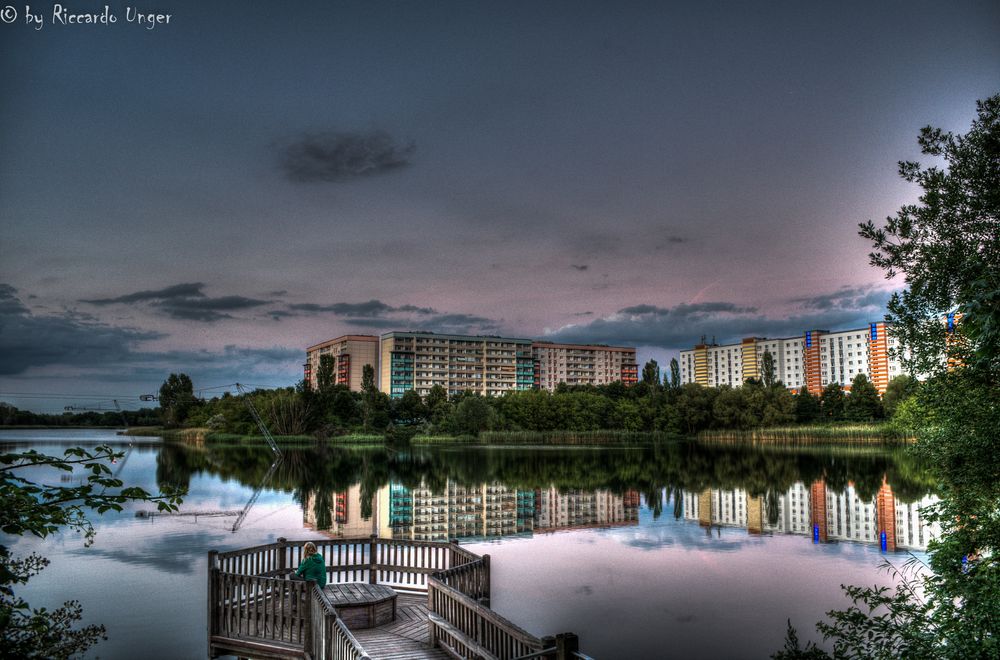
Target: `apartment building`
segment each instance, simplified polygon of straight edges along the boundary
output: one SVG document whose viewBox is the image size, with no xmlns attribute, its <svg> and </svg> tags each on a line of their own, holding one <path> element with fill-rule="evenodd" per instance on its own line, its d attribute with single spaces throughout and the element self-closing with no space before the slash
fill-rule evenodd
<svg viewBox="0 0 1000 660">
<path fill-rule="evenodd" d="M 618 381 L 630 385 L 638 382 L 638 370 L 635 348 L 577 344 L 565 344 L 537 341 L 532 344 L 532 354 L 534 365 L 534 387 L 553 391 L 559 383 L 565 382 L 570 385 L 603 385 Z"/>
<path fill-rule="evenodd" d="M 490 336 L 476 336 L 410 332 L 389 332 L 380 337 L 380 389 L 394 398 L 401 397 L 406 390 L 414 390 L 423 397 L 435 385 L 441 385 L 451 395 L 468 390 L 487 396 L 497 396 L 512 391 L 532 389 L 534 382 L 534 371 L 531 340 Z"/>
<path fill-rule="evenodd" d="M 871 380 L 880 394 L 884 393 L 890 380 L 904 372 L 899 359 L 889 353 L 898 346 L 889 326 L 882 321 L 866 327 L 832 332 L 824 330 L 806 330 L 802 336 L 776 339 L 749 336 L 738 343 L 723 345 L 703 342 L 688 350 L 682 351 L 680 357 L 681 382 L 716 387 L 724 385 L 739 387 L 748 379 L 761 377 L 761 361 L 766 352 L 774 358 L 775 376 L 791 389 L 799 389 L 804 383 L 814 395 L 831 383 L 836 383 L 847 390 L 856 374 L 863 373 Z"/>
<path fill-rule="evenodd" d="M 361 391 L 363 367 L 370 364 L 375 370 L 378 363 L 378 338 L 370 335 L 344 335 L 306 348 L 306 361 L 303 366 L 304 370 L 304 380 L 314 388 L 318 388 L 318 380 L 317 376 L 322 356 L 330 356 L 334 361 L 334 384 L 346 385 L 353 391 Z"/>
</svg>

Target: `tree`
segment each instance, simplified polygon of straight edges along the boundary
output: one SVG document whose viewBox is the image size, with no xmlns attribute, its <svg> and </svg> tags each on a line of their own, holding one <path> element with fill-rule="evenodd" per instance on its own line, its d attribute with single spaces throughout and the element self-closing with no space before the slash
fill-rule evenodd
<svg viewBox="0 0 1000 660">
<path fill-rule="evenodd" d="M 658 388 L 660 381 L 660 371 L 659 366 L 656 360 L 650 359 L 644 366 L 642 372 L 641 382 L 645 384 L 651 389 Z"/>
<path fill-rule="evenodd" d="M 362 371 L 362 418 L 365 432 L 370 432 L 377 429 L 382 430 L 389 422 L 388 408 L 389 404 L 387 396 L 376 388 L 374 377 L 374 369 L 372 365 L 365 364 Z"/>
<path fill-rule="evenodd" d="M 750 412 L 747 403 L 746 392 L 744 388 L 735 388 L 725 385 L 719 388 L 713 404 L 712 412 L 715 425 L 722 428 L 741 429 L 749 428 L 755 425 L 757 421 Z"/>
<path fill-rule="evenodd" d="M 670 372 L 669 379 L 670 377 L 669 385 L 670 389 L 675 390 L 679 388 L 681 383 L 680 370 L 678 362 L 676 358 L 672 358 L 670 362 Z"/>
<path fill-rule="evenodd" d="M 396 401 L 394 418 L 400 423 L 409 424 L 422 422 L 427 416 L 427 409 L 420 396 L 415 390 L 406 390 L 400 399 Z"/>
<path fill-rule="evenodd" d="M 168 427 L 175 427 L 181 425 L 186 419 L 190 410 L 195 402 L 192 380 L 184 373 L 178 374 L 171 373 L 167 379 L 161 386 L 159 390 L 159 399 L 164 425 Z"/>
<path fill-rule="evenodd" d="M 808 423 L 816 421 L 821 415 L 820 401 L 810 393 L 806 384 L 803 384 L 799 389 L 798 393 L 795 398 L 795 417 L 797 422 L 802 423 Z"/>
<path fill-rule="evenodd" d="M 771 389 L 777 382 L 776 372 L 774 356 L 766 349 L 761 359 L 761 381 L 765 388 Z"/>
<path fill-rule="evenodd" d="M 861 225 L 860 234 L 872 242 L 871 264 L 883 269 L 888 277 L 903 273 L 906 289 L 889 301 L 888 311 L 908 369 L 931 375 L 902 407 L 920 413 L 908 416 L 917 437 L 917 451 L 926 458 L 942 500 L 925 512 L 927 521 L 941 524 L 941 536 L 929 544 L 927 570 L 903 575 L 895 589 L 846 587 L 853 604 L 846 610 L 827 613 L 831 621 L 816 624 L 838 658 L 882 657 L 937 658 L 1000 658 L 1000 489 L 996 475 L 1000 473 L 1000 405 L 1000 278 L 1000 98 L 999 94 L 977 104 L 978 116 L 964 137 L 926 126 L 918 139 L 924 154 L 944 158 L 947 168 L 923 167 L 914 162 L 899 163 L 900 176 L 924 189 L 917 204 L 905 205 L 880 228 L 870 221 Z M 830 658 L 829 654 L 812 644 L 801 647 L 790 624 L 785 647 L 775 658 Z"/>
<path fill-rule="evenodd" d="M 330 391 L 336 383 L 335 376 L 335 362 L 333 356 L 325 354 L 320 356 L 319 366 L 317 370 L 317 387 L 320 392 L 324 394 Z"/>
<path fill-rule="evenodd" d="M 155 497 L 139 487 L 126 488 L 112 473 L 108 463 L 122 459 L 125 453 L 114 451 L 110 446 L 100 446 L 93 449 L 69 448 L 60 456 L 50 456 L 34 451 L 0 454 L 0 530 L 9 535 L 31 534 L 43 539 L 65 527 L 83 533 L 86 546 L 92 542 L 96 533 L 87 512 L 120 511 L 125 503 L 138 501 L 155 502 L 161 511 L 175 511 L 182 501 L 183 491 L 168 488 Z M 74 626 L 82 617 L 82 609 L 77 601 L 69 601 L 54 610 L 34 609 L 15 593 L 18 585 L 22 585 L 48 565 L 48 560 L 36 554 L 21 558 L 13 557 L 6 546 L 0 545 L 0 628 L 3 632 L 3 657 L 26 657 L 66 658 L 81 654 L 107 635 L 102 625 Z M 87 481 L 76 486 L 54 486 L 37 483 L 28 478 L 34 468 L 43 466 L 69 472 L 76 467 L 83 469 Z"/>
<path fill-rule="evenodd" d="M 882 403 L 886 417 L 891 418 L 895 415 L 897 409 L 900 404 L 915 394 L 918 386 L 918 381 L 910 376 L 904 374 L 893 378 L 888 384 L 886 390 L 882 396 Z"/>
<path fill-rule="evenodd" d="M 944 159 L 947 168 L 923 167 L 917 162 L 899 162 L 899 175 L 908 182 L 919 184 L 923 191 L 917 204 L 904 205 L 880 227 L 870 220 L 860 225 L 860 235 L 873 243 L 870 261 L 890 278 L 902 272 L 907 289 L 889 299 L 887 320 L 893 322 L 894 333 L 908 350 L 903 356 L 911 373 L 934 373 L 946 366 L 940 357 L 947 352 L 967 363 L 974 359 L 995 372 L 1000 366 L 1000 185 L 1000 93 L 977 103 L 977 117 L 966 135 L 957 135 L 929 126 L 922 129 L 918 141 L 923 154 Z M 953 336 L 942 317 L 949 312 L 962 313 Z"/>
<path fill-rule="evenodd" d="M 458 432 L 473 435 L 492 429 L 496 420 L 496 412 L 483 397 L 476 395 L 464 396 L 456 407 L 453 416 L 453 422 Z"/>
<path fill-rule="evenodd" d="M 836 382 L 832 382 L 825 387 L 820 397 L 821 411 L 823 418 L 829 421 L 836 421 L 843 419 L 844 407 L 844 395 L 840 384 Z"/>
<path fill-rule="evenodd" d="M 439 405 L 447 402 L 447 392 L 443 386 L 437 384 L 432 386 L 426 396 L 426 400 L 425 402 L 428 409 L 432 411 Z"/>
<path fill-rule="evenodd" d="M 844 403 L 844 417 L 849 420 L 860 421 L 873 421 L 883 416 L 882 405 L 875 387 L 864 373 L 859 373 L 852 380 L 851 390 Z"/>
</svg>

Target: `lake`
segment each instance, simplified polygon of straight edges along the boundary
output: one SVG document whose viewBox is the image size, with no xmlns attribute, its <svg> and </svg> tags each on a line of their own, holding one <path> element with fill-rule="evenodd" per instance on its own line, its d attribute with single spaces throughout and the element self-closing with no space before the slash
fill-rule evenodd
<svg viewBox="0 0 1000 660">
<path fill-rule="evenodd" d="M 113 468 L 126 483 L 154 491 L 162 484 L 180 484 L 189 489 L 179 516 L 136 516 L 154 507 L 138 505 L 93 519 L 98 534 L 91 548 L 74 532 L 45 539 L 4 537 L 16 555 L 37 551 L 53 563 L 19 592 L 34 606 L 54 607 L 71 598 L 83 603 L 85 622 L 104 623 L 110 636 L 91 655 L 111 658 L 204 658 L 206 654 L 206 557 L 209 550 L 227 550 L 287 539 L 378 534 L 396 538 L 428 540 L 458 539 L 476 553 L 492 555 L 492 608 L 535 635 L 576 632 L 585 652 L 597 658 L 763 658 L 781 647 L 788 619 L 799 628 L 800 638 L 816 638 L 813 625 L 827 610 L 846 606 L 840 584 L 892 584 L 892 578 L 880 567 L 886 559 L 899 566 L 913 554 L 920 559 L 937 530 L 923 520 L 923 509 L 937 500 L 925 471 L 903 450 L 857 449 L 741 449 L 680 442 L 649 447 L 341 449 L 326 446 L 289 448 L 274 470 L 269 449 L 228 444 L 189 446 L 147 438 L 126 439 L 109 430 L 0 430 L 4 452 L 29 448 L 60 454 L 68 446 L 108 443 L 128 452 Z M 31 477 L 52 483 L 73 483 L 82 477 L 38 468 Z"/>
</svg>

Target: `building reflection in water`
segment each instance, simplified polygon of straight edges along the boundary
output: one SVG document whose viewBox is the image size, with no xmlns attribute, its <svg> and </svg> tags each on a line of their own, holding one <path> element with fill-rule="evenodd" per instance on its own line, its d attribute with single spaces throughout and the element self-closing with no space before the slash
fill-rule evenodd
<svg viewBox="0 0 1000 660">
<path fill-rule="evenodd" d="M 561 492 L 555 488 L 525 489 L 510 488 L 497 482 L 475 486 L 463 485 L 449 480 L 441 491 L 425 487 L 409 488 L 395 482 L 381 488 L 373 497 L 369 515 L 364 515 L 359 484 L 331 496 L 329 516 L 313 492 L 307 497 L 303 511 L 305 526 L 334 537 L 355 537 L 373 534 L 388 538 L 424 541 L 474 540 L 576 529 L 637 525 L 640 497 L 634 489 L 619 495 L 606 490 Z M 810 484 L 796 483 L 786 491 L 754 496 L 744 489 L 706 489 L 700 492 L 679 491 L 683 518 L 707 528 L 743 528 L 750 534 L 786 534 L 804 536 L 816 543 L 847 541 L 879 545 L 884 551 L 907 550 L 925 551 L 929 541 L 941 532 L 938 524 L 925 521 L 924 509 L 938 500 L 932 495 L 908 504 L 897 499 L 888 483 L 883 482 L 874 498 L 862 498 L 850 483 L 842 492 L 829 489 L 823 479 Z"/>
<path fill-rule="evenodd" d="M 816 543 L 847 541 L 879 545 L 883 551 L 908 550 L 926 551 L 928 542 L 940 534 L 940 525 L 925 520 L 924 509 L 938 501 L 935 496 L 927 496 L 915 502 L 905 503 L 895 497 L 889 484 L 884 481 L 874 498 L 861 498 L 851 483 L 841 492 L 830 490 L 824 480 L 817 480 L 807 486 L 800 481 L 784 492 L 755 497 L 743 489 L 709 489 L 699 492 L 682 491 L 684 518 L 698 523 L 709 530 L 713 527 L 733 527 L 746 529 L 750 534 L 774 533 L 808 536 Z"/>
<path fill-rule="evenodd" d="M 638 525 L 639 493 L 630 489 L 621 496 L 605 490 L 560 492 L 556 489 L 515 489 L 495 482 L 476 486 L 463 485 L 449 480 L 445 488 L 439 491 L 424 487 L 410 488 L 394 483 L 380 489 L 372 499 L 371 515 L 363 515 L 359 484 L 331 496 L 332 511 L 327 519 L 315 493 L 310 493 L 303 505 L 303 526 L 334 537 L 354 537 L 372 534 L 398 539 L 436 541 L 452 539 L 469 540 L 526 535 L 569 529 Z"/>
</svg>

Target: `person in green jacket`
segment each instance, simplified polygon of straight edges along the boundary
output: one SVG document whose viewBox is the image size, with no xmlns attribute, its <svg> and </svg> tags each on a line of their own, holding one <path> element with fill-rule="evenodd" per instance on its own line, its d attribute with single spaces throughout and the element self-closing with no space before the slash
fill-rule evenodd
<svg viewBox="0 0 1000 660">
<path fill-rule="evenodd" d="M 316 545 L 311 542 L 307 542 L 303 548 L 303 559 L 295 573 L 295 578 L 306 580 L 315 580 L 320 588 L 325 587 L 327 580 L 327 573 L 325 563 L 322 555 L 318 553 Z"/>
</svg>

